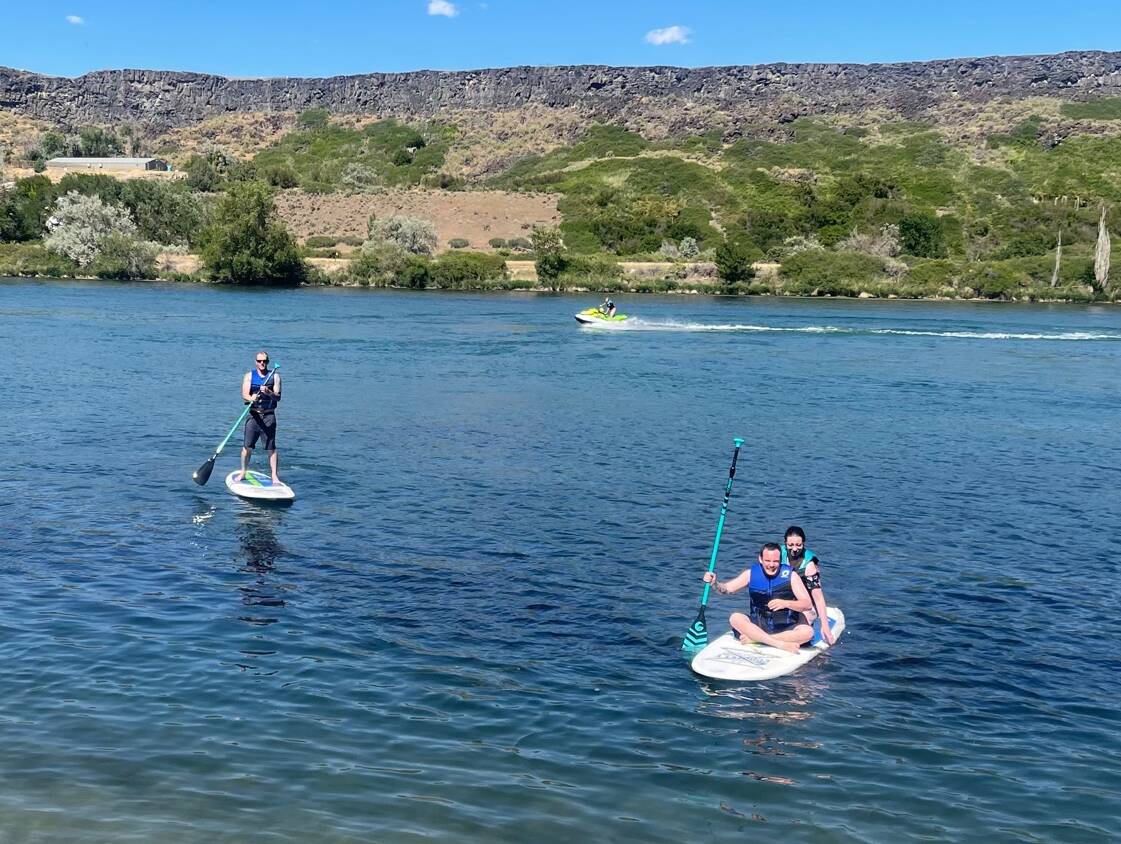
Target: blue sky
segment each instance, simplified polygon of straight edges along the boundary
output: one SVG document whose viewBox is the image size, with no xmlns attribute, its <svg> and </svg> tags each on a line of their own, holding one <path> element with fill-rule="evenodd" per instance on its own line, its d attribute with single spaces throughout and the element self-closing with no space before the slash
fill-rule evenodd
<svg viewBox="0 0 1121 844">
<path fill-rule="evenodd" d="M 619 0 L 323 0 L 316 2 L 233 0 L 166 4 L 93 0 L 43 0 L 33 3 L 3 0 L 4 36 L 0 42 L 0 64 L 68 77 L 99 69 L 125 67 L 200 71 L 232 76 L 313 76 L 422 69 L 462 69 L 527 64 L 706 65 L 812 61 L 889 62 L 978 55 L 1044 53 L 1081 49 L 1121 50 L 1121 2 L 1080 2 L 1056 6 L 1034 0 L 985 0 L 929 2 L 846 0 L 775 3 L 771 0 L 648 0 L 642 3 Z"/>
</svg>

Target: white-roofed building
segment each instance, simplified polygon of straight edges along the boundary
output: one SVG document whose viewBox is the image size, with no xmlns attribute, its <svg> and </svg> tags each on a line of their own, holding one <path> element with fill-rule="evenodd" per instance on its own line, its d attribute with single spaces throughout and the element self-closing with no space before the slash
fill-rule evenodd
<svg viewBox="0 0 1121 844">
<path fill-rule="evenodd" d="M 61 157 L 48 160 L 46 166 L 49 171 L 96 171 L 119 172 L 163 171 L 169 171 L 170 167 L 166 161 L 156 158 L 122 157 Z"/>
</svg>

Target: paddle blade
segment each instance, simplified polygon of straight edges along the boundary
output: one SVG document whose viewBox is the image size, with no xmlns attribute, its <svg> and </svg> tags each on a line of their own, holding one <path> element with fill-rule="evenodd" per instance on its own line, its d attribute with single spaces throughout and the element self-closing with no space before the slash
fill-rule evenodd
<svg viewBox="0 0 1121 844">
<path fill-rule="evenodd" d="M 703 606 L 699 612 L 697 618 L 683 639 L 682 651 L 697 652 L 704 648 L 708 643 L 708 637 L 705 616 Z"/>
<path fill-rule="evenodd" d="M 214 468 L 216 455 L 210 458 L 205 462 L 193 473 L 192 478 L 198 485 L 205 485 L 208 481 Z"/>
</svg>

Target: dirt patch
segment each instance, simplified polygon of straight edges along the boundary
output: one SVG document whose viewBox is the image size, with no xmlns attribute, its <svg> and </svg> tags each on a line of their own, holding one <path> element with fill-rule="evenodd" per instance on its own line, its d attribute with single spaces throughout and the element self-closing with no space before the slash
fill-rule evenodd
<svg viewBox="0 0 1121 844">
<path fill-rule="evenodd" d="M 280 216 L 293 234 L 302 240 L 312 235 L 366 237 L 368 217 L 375 215 L 380 218 L 396 214 L 418 217 L 433 222 L 438 232 L 438 251 L 447 250 L 450 239 L 459 238 L 467 241 L 471 250 L 491 251 L 488 241 L 493 238 L 528 237 L 535 226 L 556 226 L 562 220 L 556 208 L 557 195 L 482 191 L 401 190 L 375 194 L 309 194 L 295 188 L 277 195 L 277 208 Z"/>
<path fill-rule="evenodd" d="M 173 181 L 185 178 L 187 174 L 183 171 L 141 170 L 108 170 L 94 166 L 89 167 L 49 167 L 41 174 L 46 176 L 53 182 L 57 183 L 65 176 L 71 174 L 84 174 L 107 175 L 120 180 L 141 179 L 160 181 Z"/>
<path fill-rule="evenodd" d="M 161 253 L 157 256 L 157 267 L 160 271 L 190 274 L 197 272 L 201 264 L 199 256 L 193 254 Z"/>
</svg>

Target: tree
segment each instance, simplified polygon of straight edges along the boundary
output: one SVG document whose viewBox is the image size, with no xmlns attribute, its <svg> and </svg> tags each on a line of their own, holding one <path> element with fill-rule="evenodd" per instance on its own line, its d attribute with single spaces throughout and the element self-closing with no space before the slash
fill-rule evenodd
<svg viewBox="0 0 1121 844">
<path fill-rule="evenodd" d="M 1104 291 L 1108 283 L 1110 266 L 1111 248 L 1110 237 L 1106 225 L 1106 209 L 1103 204 L 1100 214 L 1098 236 L 1095 250 L 1094 265 L 1094 276 L 1097 289 Z"/>
<path fill-rule="evenodd" d="M 83 195 L 76 192 L 69 192 L 57 200 L 47 224 L 50 233 L 43 242 L 47 249 L 70 259 L 82 267 L 90 266 L 101 252 L 104 240 L 111 235 L 133 237 L 137 227 L 125 208 L 105 203 L 96 195 Z"/>
<path fill-rule="evenodd" d="M 35 239 L 42 235 L 52 205 L 57 195 L 55 187 L 46 176 L 34 176 L 18 180 L 13 188 L 0 194 L 0 241 L 23 241 Z"/>
<path fill-rule="evenodd" d="M 431 255 L 435 250 L 437 243 L 437 234 L 435 226 L 426 220 L 402 215 L 394 215 L 381 219 L 371 216 L 368 222 L 368 240 L 377 243 L 387 243 L 395 245 L 408 253 L 420 255 Z"/>
<path fill-rule="evenodd" d="M 940 221 L 935 215 L 928 212 L 916 212 L 902 217 L 899 222 L 899 236 L 902 252 L 918 257 L 940 258 L 945 256 L 946 251 L 943 227 Z"/>
<path fill-rule="evenodd" d="M 203 234 L 201 256 L 203 265 L 212 279 L 242 284 L 295 285 L 306 279 L 307 269 L 300 257 L 296 241 L 277 219 L 272 194 L 268 186 L 260 182 L 236 182 L 229 185 L 225 196 L 215 209 L 213 221 Z"/>
<path fill-rule="evenodd" d="M 103 157 L 120 155 L 123 151 L 121 143 L 115 133 L 95 126 L 80 128 L 79 135 L 79 141 L 80 155 L 84 157 Z"/>
<path fill-rule="evenodd" d="M 1056 250 L 1055 262 L 1050 282 L 1050 287 L 1056 287 L 1060 274 L 1062 254 L 1062 230 L 1059 229 Z"/>
<path fill-rule="evenodd" d="M 699 255 L 700 251 L 696 238 L 687 236 L 682 239 L 678 248 L 680 256 L 687 260 L 695 259 Z"/>
<path fill-rule="evenodd" d="M 532 247 L 536 256 L 535 265 L 539 281 L 548 284 L 551 290 L 558 293 L 562 286 L 559 280 L 568 263 L 565 253 L 565 247 L 559 228 L 534 228 L 531 238 Z"/>
<path fill-rule="evenodd" d="M 189 158 L 184 168 L 187 175 L 186 181 L 189 187 L 196 191 L 211 192 L 219 190 L 224 182 L 234 161 L 224 150 L 216 146 L 210 146 L 201 154 L 197 154 Z"/>
<path fill-rule="evenodd" d="M 751 254 L 745 245 L 733 239 L 725 239 L 716 247 L 715 260 L 718 276 L 728 285 L 749 280 L 754 277 L 755 272 L 752 265 Z"/>
<path fill-rule="evenodd" d="M 130 212 L 137 225 L 138 235 L 144 239 L 168 245 L 190 245 L 196 242 L 205 224 L 207 213 L 202 200 L 197 194 L 191 192 L 180 182 L 170 182 L 134 179 L 121 182 L 120 201 Z"/>
</svg>

